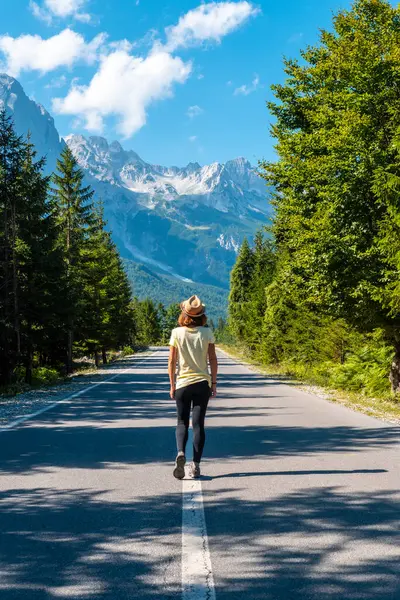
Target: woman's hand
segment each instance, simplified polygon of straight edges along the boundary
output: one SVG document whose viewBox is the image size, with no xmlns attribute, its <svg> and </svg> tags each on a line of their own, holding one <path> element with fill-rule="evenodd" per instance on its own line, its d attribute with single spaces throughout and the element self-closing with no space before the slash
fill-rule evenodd
<svg viewBox="0 0 400 600">
<path fill-rule="evenodd" d="M 212 397 L 216 397 L 217 393 L 217 386 L 216 384 L 212 384 L 211 389 L 211 395 Z"/>
<path fill-rule="evenodd" d="M 172 386 L 171 384 L 170 391 L 170 398 L 173 399 L 175 398 L 175 386 Z"/>
</svg>

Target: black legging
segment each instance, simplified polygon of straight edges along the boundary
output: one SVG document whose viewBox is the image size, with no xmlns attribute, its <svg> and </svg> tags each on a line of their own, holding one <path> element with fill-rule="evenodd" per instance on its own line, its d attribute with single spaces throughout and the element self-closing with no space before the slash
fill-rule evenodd
<svg viewBox="0 0 400 600">
<path fill-rule="evenodd" d="M 189 423 L 191 407 L 193 403 L 192 416 L 193 442 L 193 461 L 198 463 L 201 461 L 205 440 L 205 435 L 204 424 L 207 407 L 210 395 L 210 388 L 207 381 L 202 381 L 180 388 L 175 393 L 175 397 L 177 409 L 177 416 L 176 439 L 178 452 L 181 451 L 185 452 L 188 436 Z"/>
</svg>

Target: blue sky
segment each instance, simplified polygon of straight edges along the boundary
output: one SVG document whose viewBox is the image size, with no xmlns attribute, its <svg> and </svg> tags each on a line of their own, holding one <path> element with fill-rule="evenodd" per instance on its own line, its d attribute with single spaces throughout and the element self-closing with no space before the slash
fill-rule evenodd
<svg viewBox="0 0 400 600">
<path fill-rule="evenodd" d="M 252 163 L 273 157 L 273 142 L 269 134 L 270 119 L 265 103 L 271 96 L 270 85 L 283 80 L 282 56 L 298 56 L 300 48 L 317 41 L 319 28 L 329 28 L 333 12 L 350 6 L 350 1 L 318 0 L 249 3 L 244 1 L 199 4 L 193 0 L 174 0 L 167 3 L 157 0 L 15 0 L 3 4 L 0 28 L 0 68 L 17 77 L 27 93 L 45 106 L 53 115 L 60 134 L 79 133 L 104 136 L 111 141 L 118 138 L 124 147 L 134 149 L 147 161 L 157 164 L 182 166 L 193 160 L 205 164 L 245 155 Z"/>
</svg>

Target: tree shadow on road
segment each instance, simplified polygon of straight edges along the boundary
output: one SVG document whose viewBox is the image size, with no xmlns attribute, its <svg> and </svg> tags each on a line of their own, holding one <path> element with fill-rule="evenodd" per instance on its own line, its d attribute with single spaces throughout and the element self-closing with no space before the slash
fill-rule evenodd
<svg viewBox="0 0 400 600">
<path fill-rule="evenodd" d="M 322 600 L 396 600 L 400 597 L 399 556 L 399 501 L 392 492 L 355 493 L 351 495 L 339 487 L 309 488 L 258 500 L 249 500 L 237 489 L 208 489 L 204 484 L 205 509 L 218 600 Z M 0 593 L 2 600 L 47 600 L 60 597 L 91 598 L 97 600 L 180 599 L 179 576 L 171 575 L 172 564 L 180 559 L 181 493 L 176 481 L 171 476 L 171 493 L 122 500 L 106 493 L 52 488 L 51 478 L 48 489 L 13 489 L 0 493 L 1 571 Z M 175 405 L 167 396 L 168 388 L 165 375 L 141 369 L 138 373 L 123 374 L 115 381 L 107 382 L 12 431 L 1 433 L 1 475 L 10 476 L 10 487 L 22 484 L 14 476 L 56 472 L 62 481 L 62 469 L 125 469 L 129 478 L 131 466 L 171 463 L 175 452 L 174 425 Z M 207 438 L 207 459 L 218 459 L 219 463 L 256 458 L 266 460 L 263 473 L 236 473 L 240 485 L 246 486 L 246 476 L 261 476 L 260 486 L 267 490 L 270 473 L 267 461 L 287 457 L 361 452 L 398 447 L 400 428 L 383 426 L 359 427 L 344 426 L 304 427 L 283 425 L 213 426 L 222 409 L 215 403 L 215 414 L 210 410 Z M 247 374 L 242 378 L 243 385 L 259 389 L 271 400 L 275 390 L 262 376 Z M 336 474 L 317 469 L 289 473 L 299 480 L 302 476 Z M 357 477 L 384 470 L 367 468 L 348 472 Z M 236 379 L 222 377 L 221 390 L 234 387 Z M 241 419 L 244 406 L 231 411 Z M 247 406 L 255 414 L 259 407 Z M 342 475 L 349 471 L 345 469 L 336 471 Z M 286 476 L 286 471 L 272 474 Z"/>
<path fill-rule="evenodd" d="M 175 452 L 175 402 L 169 398 L 164 375 L 138 372 L 122 375 L 116 380 L 105 382 L 82 395 L 56 407 L 15 429 L 1 433 L 2 444 L 0 473 L 22 473 L 54 467 L 101 469 L 114 463 L 119 465 L 144 464 L 154 462 L 171 462 Z M 319 453 L 359 452 L 363 450 L 394 447 L 400 441 L 400 428 L 385 426 L 361 427 L 347 426 L 305 427 L 285 425 L 267 425 L 269 412 L 275 413 L 285 407 L 275 402 L 273 394 L 258 406 L 242 404 L 226 408 L 213 399 L 207 418 L 207 457 L 225 460 L 259 457 L 267 459 L 291 456 L 309 456 Z M 260 408 L 265 412 L 259 425 L 246 425 L 243 417 L 259 417 Z M 20 454 L 19 448 L 29 448 Z M 253 377 L 248 374 L 250 384 Z M 263 380 L 264 390 L 268 388 Z"/>
<path fill-rule="evenodd" d="M 269 500 L 251 501 L 242 500 L 234 490 L 213 490 L 205 503 L 207 525 L 210 538 L 211 559 L 228 566 L 219 577 L 216 571 L 215 578 L 218 600 L 241 600 L 246 597 L 252 600 L 321 600 L 394 600 L 400 597 L 400 538 L 400 502 L 394 493 L 346 493 L 338 487 L 304 489 Z"/>
<path fill-rule="evenodd" d="M 46 600 L 59 597 L 90 598 L 97 600 L 130 600 L 134 598 L 180 599 L 180 548 L 181 520 L 181 493 L 143 499 L 137 498 L 129 502 L 112 501 L 104 494 L 82 490 L 39 489 L 16 489 L 0 494 L 0 526 L 1 530 L 0 567 L 2 575 L 0 590 L 1 600 Z M 178 563 L 174 573 L 170 572 L 172 561 Z"/>
<path fill-rule="evenodd" d="M 303 489 L 268 500 L 245 500 L 233 489 L 204 491 L 206 520 L 218 600 L 295 600 L 299 598 L 311 600 L 396 600 L 400 595 L 399 538 L 399 503 L 392 493 L 345 493 L 341 487 Z M 1 600 L 46 600 L 59 597 L 92 598 L 99 600 L 126 600 L 134 598 L 180 599 L 180 554 L 181 498 L 180 493 L 135 498 L 128 502 L 112 501 L 106 494 L 80 490 L 38 489 L 16 489 L 0 495 L 0 524 L 2 535 L 0 562 L 2 574 Z M 173 562 L 178 569 L 171 573 Z"/>
</svg>

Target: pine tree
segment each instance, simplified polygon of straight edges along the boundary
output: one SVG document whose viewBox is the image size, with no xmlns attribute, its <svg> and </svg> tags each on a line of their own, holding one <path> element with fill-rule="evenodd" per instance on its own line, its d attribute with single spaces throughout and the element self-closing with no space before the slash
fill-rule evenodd
<svg viewBox="0 0 400 600">
<path fill-rule="evenodd" d="M 262 330 L 266 308 L 266 291 L 267 287 L 274 279 L 276 258 L 273 241 L 265 238 L 262 229 L 255 234 L 253 252 L 254 264 L 249 293 L 249 301 L 247 310 L 244 316 L 246 325 L 245 328 L 245 339 L 250 349 L 254 352 L 257 348 L 260 342 L 260 335 Z"/>
<path fill-rule="evenodd" d="M 57 162 L 58 173 L 53 174 L 53 195 L 58 211 L 58 223 L 60 230 L 60 244 L 63 250 L 66 277 L 68 288 L 68 304 L 67 317 L 68 323 L 66 369 L 68 373 L 72 372 L 72 356 L 75 325 L 83 311 L 82 302 L 83 295 L 82 272 L 82 251 L 88 235 L 88 231 L 93 222 L 91 201 L 94 193 L 90 186 L 83 186 L 84 175 L 70 149 L 66 146 Z"/>
<path fill-rule="evenodd" d="M 131 290 L 117 250 L 106 227 L 102 204 L 98 203 L 93 210 L 92 221 L 81 249 L 82 312 L 78 317 L 76 324 L 76 342 L 83 349 L 94 355 L 97 367 L 99 363 L 99 356 L 101 351 L 103 363 L 107 362 L 107 349 L 120 347 L 127 344 L 131 340 L 133 327 L 131 306 Z"/>
<path fill-rule="evenodd" d="M 28 137 L 28 141 L 24 147 L 24 158 L 21 175 L 21 185 L 22 193 L 18 218 L 18 244 L 17 248 L 19 291 L 19 318 L 21 325 L 22 356 L 25 368 L 25 381 L 31 384 L 34 352 L 43 352 L 51 339 L 53 343 L 61 344 L 57 333 L 65 327 L 59 309 L 61 297 L 65 284 L 63 280 L 62 255 L 57 245 L 58 234 L 54 214 L 54 208 L 48 198 L 49 178 L 43 175 L 45 159 L 41 159 L 35 162 L 36 153 Z"/>
<path fill-rule="evenodd" d="M 161 331 L 158 312 L 154 303 L 151 299 L 147 298 L 144 301 L 135 301 L 135 319 L 137 330 L 137 340 L 140 345 L 144 345 L 146 346 L 159 343 L 161 340 Z"/>
<path fill-rule="evenodd" d="M 229 325 L 233 334 L 240 340 L 245 340 L 247 311 L 250 298 L 250 292 L 254 268 L 254 256 L 246 237 L 242 244 L 235 264 L 231 272 L 229 302 Z"/>
<path fill-rule="evenodd" d="M 21 347 L 18 278 L 18 262 L 17 255 L 18 233 L 18 212 L 21 195 L 21 185 L 22 167 L 24 156 L 24 147 L 22 138 L 16 135 L 11 119 L 1 110 L 0 115 L 0 217 L 1 221 L 0 238 L 0 344 L 0 383 L 6 384 L 11 381 L 12 375 L 20 357 Z"/>
<path fill-rule="evenodd" d="M 107 317 L 105 332 L 102 345 L 103 363 L 105 359 L 105 352 L 107 348 L 120 348 L 125 345 L 132 345 L 135 336 L 136 328 L 136 324 L 134 318 L 134 311 L 132 307 L 132 293 L 130 284 L 119 254 L 114 244 L 111 240 L 111 236 L 108 233 L 109 261 L 109 270 L 106 281 Z"/>
<path fill-rule="evenodd" d="M 167 345 L 170 339 L 171 331 L 178 326 L 178 318 L 181 311 L 179 303 L 173 303 L 168 306 L 165 313 L 164 326 L 162 332 L 162 342 Z"/>
</svg>

